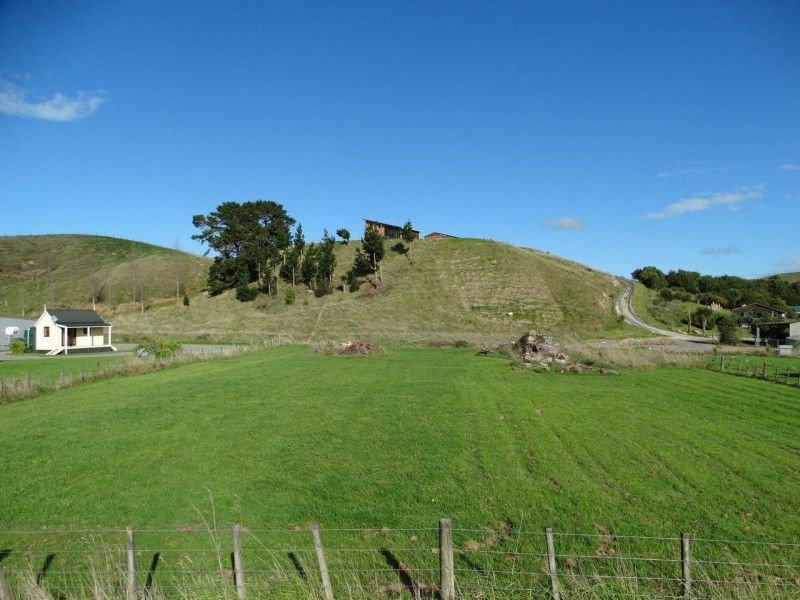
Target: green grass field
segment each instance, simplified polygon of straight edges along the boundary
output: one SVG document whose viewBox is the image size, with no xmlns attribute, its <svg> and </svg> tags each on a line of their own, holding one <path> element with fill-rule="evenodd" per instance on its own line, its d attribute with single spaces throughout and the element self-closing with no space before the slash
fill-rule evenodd
<svg viewBox="0 0 800 600">
<path fill-rule="evenodd" d="M 47 384 L 57 382 L 60 378 L 78 375 L 82 372 L 88 374 L 101 371 L 111 366 L 130 359 L 130 355 L 110 354 L 100 355 L 82 355 L 49 357 L 35 356 L 0 361 L 0 378 L 7 380 L 27 378 L 29 374 L 32 381 Z"/>
<path fill-rule="evenodd" d="M 365 358 L 317 354 L 304 347 L 283 347 L 235 358 L 88 384 L 0 407 L 0 548 L 22 548 L 30 554 L 11 554 L 4 566 L 11 577 L 29 561 L 56 551 L 52 584 L 67 589 L 71 569 L 88 569 L 78 556 L 103 544 L 112 547 L 111 564 L 120 564 L 124 525 L 138 526 L 141 562 L 158 550 L 164 562 L 159 581 L 215 566 L 230 546 L 227 527 L 238 521 L 251 528 L 244 541 L 252 585 L 287 598 L 301 597 L 295 559 L 314 572 L 307 523 L 321 522 L 338 590 L 357 580 L 367 591 L 397 584 L 398 574 L 381 548 L 417 573 L 419 581 L 435 584 L 437 518 L 453 517 L 460 582 L 480 587 L 492 572 L 490 585 L 506 591 L 495 597 L 519 597 L 501 586 L 546 585 L 539 556 L 543 548 L 542 527 L 551 524 L 558 533 L 559 567 L 574 575 L 584 569 L 606 572 L 621 565 L 600 560 L 612 551 L 627 556 L 660 556 L 665 562 L 626 565 L 638 576 L 673 577 L 679 530 L 700 538 L 734 540 L 792 540 L 800 529 L 800 502 L 796 485 L 800 464 L 800 392 L 795 388 L 694 368 L 627 369 L 616 375 L 539 373 L 511 367 L 504 357 L 479 357 L 471 350 L 394 349 Z M 703 559 L 793 563 L 800 558 L 782 546 L 697 542 L 694 552 Z M 640 540 L 617 535 L 667 536 L 671 540 Z M 735 567 L 714 577 L 742 577 L 742 567 Z M 61 534 L 59 528 L 77 528 L 84 533 Z M 658 591 L 672 591 L 669 578 Z"/>
</svg>

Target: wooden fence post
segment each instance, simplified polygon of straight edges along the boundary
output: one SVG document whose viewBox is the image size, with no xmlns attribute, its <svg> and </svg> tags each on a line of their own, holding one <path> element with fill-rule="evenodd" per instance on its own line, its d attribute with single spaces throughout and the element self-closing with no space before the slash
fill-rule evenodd
<svg viewBox="0 0 800 600">
<path fill-rule="evenodd" d="M 789 385 L 790 383 L 790 377 L 791 371 L 789 366 L 787 366 L 786 379 L 786 384 Z"/>
<path fill-rule="evenodd" d="M 237 595 L 239 599 L 245 599 L 245 589 L 244 570 L 242 558 L 241 531 L 241 526 L 237 524 L 233 526 L 232 534 L 233 538 L 233 550 L 234 576 Z"/>
<path fill-rule="evenodd" d="M 439 547 L 440 569 L 440 594 L 441 600 L 455 600 L 455 584 L 453 550 L 452 529 L 452 523 L 450 518 L 441 518 L 439 522 Z"/>
<path fill-rule="evenodd" d="M 553 600 L 560 600 L 560 588 L 557 575 L 557 570 L 555 552 L 553 534 L 551 527 L 546 527 L 545 530 L 548 561 L 548 570 L 551 583 L 551 588 Z"/>
<path fill-rule="evenodd" d="M 137 596 L 136 577 L 135 552 L 135 535 L 133 527 L 128 527 L 126 531 L 127 537 L 127 580 L 126 584 L 127 596 L 127 600 L 136 600 Z"/>
<path fill-rule="evenodd" d="M 6 584 L 2 568 L 2 564 L 0 564 L 0 600 L 11 600 L 10 591 Z"/>
<path fill-rule="evenodd" d="M 766 374 L 767 366 L 766 362 L 763 363 L 762 372 L 762 379 L 766 379 Z"/>
<path fill-rule="evenodd" d="M 691 576 L 691 569 L 690 538 L 685 532 L 681 532 L 681 560 L 682 582 L 683 594 L 684 598 L 690 598 L 691 594 L 692 581 Z"/>
<path fill-rule="evenodd" d="M 319 524 L 312 525 L 311 531 L 317 557 L 320 573 L 321 581 L 323 589 L 323 593 L 325 600 L 334 600 L 333 592 L 326 559 L 321 539 Z"/>
</svg>

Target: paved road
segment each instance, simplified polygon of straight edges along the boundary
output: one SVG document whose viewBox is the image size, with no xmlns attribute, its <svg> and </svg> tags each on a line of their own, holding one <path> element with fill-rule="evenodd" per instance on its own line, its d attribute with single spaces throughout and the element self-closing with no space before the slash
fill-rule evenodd
<svg viewBox="0 0 800 600">
<path fill-rule="evenodd" d="M 632 300 L 634 284 L 627 280 L 619 280 L 627 287 L 617 300 L 616 311 L 630 324 L 645 329 L 655 334 L 670 338 L 676 342 L 683 350 L 698 352 L 713 351 L 713 342 L 710 338 L 698 336 L 692 336 L 660 328 L 647 323 L 635 314 L 632 305 Z"/>
</svg>

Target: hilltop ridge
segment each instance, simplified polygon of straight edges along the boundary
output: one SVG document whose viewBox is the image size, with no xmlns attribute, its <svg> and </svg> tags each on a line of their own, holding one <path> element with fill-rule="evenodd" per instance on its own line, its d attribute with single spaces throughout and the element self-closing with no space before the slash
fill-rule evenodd
<svg viewBox="0 0 800 600">
<path fill-rule="evenodd" d="M 94 296 L 96 303 L 107 310 L 123 310 L 134 303 L 133 294 L 136 287 L 136 301 L 140 302 L 143 296 L 145 305 L 162 298 L 176 296 L 178 289 L 191 293 L 199 291 L 205 283 L 208 260 L 196 255 L 147 243 L 105 236 L 74 234 L 0 236 L 0 312 L 12 316 L 38 314 L 44 304 L 66 307 L 91 307 Z"/>
</svg>

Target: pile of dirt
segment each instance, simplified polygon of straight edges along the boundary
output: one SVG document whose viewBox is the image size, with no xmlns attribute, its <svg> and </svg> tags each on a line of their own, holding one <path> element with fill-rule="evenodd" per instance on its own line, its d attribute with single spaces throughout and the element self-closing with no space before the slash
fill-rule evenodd
<svg viewBox="0 0 800 600">
<path fill-rule="evenodd" d="M 547 367 L 553 363 L 560 364 L 566 364 L 569 360 L 567 355 L 563 353 L 555 341 L 549 336 L 543 333 L 535 331 L 529 331 L 516 342 L 513 347 L 514 351 L 520 355 L 524 363 L 528 365 L 537 364 Z"/>
<path fill-rule="evenodd" d="M 377 345 L 369 342 L 359 341 L 352 342 L 347 342 L 343 343 L 339 351 L 339 354 L 346 355 L 369 355 L 375 353 L 378 349 Z"/>
</svg>

